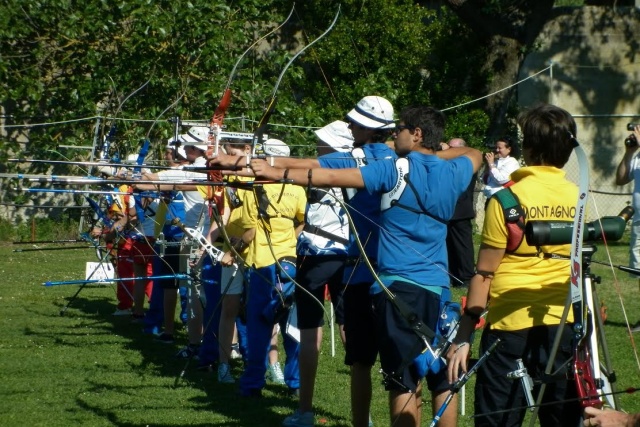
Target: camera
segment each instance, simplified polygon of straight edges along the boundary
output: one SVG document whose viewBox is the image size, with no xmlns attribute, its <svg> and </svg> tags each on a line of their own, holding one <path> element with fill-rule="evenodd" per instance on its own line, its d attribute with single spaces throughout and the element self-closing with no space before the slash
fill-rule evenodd
<svg viewBox="0 0 640 427">
<path fill-rule="evenodd" d="M 628 123 L 627 126 L 627 130 L 632 132 L 638 124 L 639 123 Z"/>
<path fill-rule="evenodd" d="M 630 148 L 631 147 L 636 147 L 638 146 L 638 142 L 636 137 L 635 134 L 632 134 L 628 136 L 624 141 L 625 146 Z"/>
<path fill-rule="evenodd" d="M 544 221 L 528 221 L 525 228 L 525 235 L 527 242 L 530 246 L 559 245 L 571 243 L 573 228 L 573 221 Z M 626 206 L 617 216 L 606 216 L 594 221 L 585 224 L 583 232 L 583 241 L 587 242 L 604 240 L 611 241 L 617 241 L 622 237 L 627 223 L 634 213 L 634 209 L 630 206 Z"/>
</svg>

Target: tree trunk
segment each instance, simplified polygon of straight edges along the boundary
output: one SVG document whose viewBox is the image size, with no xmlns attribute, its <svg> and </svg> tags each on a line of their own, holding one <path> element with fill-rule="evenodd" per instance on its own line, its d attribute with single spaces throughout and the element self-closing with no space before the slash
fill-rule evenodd
<svg viewBox="0 0 640 427">
<path fill-rule="evenodd" d="M 485 102 L 485 110 L 491 118 L 487 137 L 492 138 L 499 137 L 509 126 L 507 115 L 516 87 L 511 87 L 517 80 L 520 67 L 527 51 L 531 49 L 537 37 L 550 16 L 554 0 L 520 0 L 502 1 L 480 0 L 450 0 L 446 3 L 470 29 L 477 36 L 479 47 L 487 52 L 484 63 L 479 65 L 480 71 L 489 77 L 483 95 L 490 95 Z"/>
</svg>

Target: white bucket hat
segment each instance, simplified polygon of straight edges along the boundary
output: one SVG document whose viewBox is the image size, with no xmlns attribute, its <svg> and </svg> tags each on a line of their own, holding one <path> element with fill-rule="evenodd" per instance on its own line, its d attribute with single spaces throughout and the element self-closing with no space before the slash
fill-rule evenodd
<svg viewBox="0 0 640 427">
<path fill-rule="evenodd" d="M 201 150 L 206 151 L 208 147 L 209 128 L 204 126 L 200 127 L 191 127 L 186 134 L 180 134 L 180 140 L 184 146 L 193 146 Z"/>
<path fill-rule="evenodd" d="M 375 129 L 391 129 L 395 128 L 394 113 L 393 107 L 389 101 L 384 98 L 377 96 L 366 96 L 359 101 L 354 109 L 347 114 L 348 119 L 366 128 Z"/>
<path fill-rule="evenodd" d="M 290 156 L 290 149 L 287 144 L 280 140 L 276 139 L 267 139 L 263 145 L 263 150 L 265 155 L 272 156 L 286 157 Z"/>
<path fill-rule="evenodd" d="M 336 151 L 341 152 L 348 152 L 352 149 L 354 141 L 353 135 L 346 122 L 338 120 L 329 124 L 318 130 L 314 131 L 320 140 L 328 145 Z"/>
</svg>

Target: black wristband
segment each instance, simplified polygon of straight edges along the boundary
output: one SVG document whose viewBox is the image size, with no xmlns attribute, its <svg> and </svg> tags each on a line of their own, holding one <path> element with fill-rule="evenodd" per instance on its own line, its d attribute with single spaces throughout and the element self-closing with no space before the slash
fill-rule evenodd
<svg viewBox="0 0 640 427">
<path fill-rule="evenodd" d="M 285 169 L 284 172 L 282 180 L 283 178 L 283 180 L 287 180 L 289 172 L 289 169 Z"/>
<path fill-rule="evenodd" d="M 309 169 L 308 172 L 308 176 L 307 174 L 308 179 L 307 188 L 307 192 L 308 194 L 311 189 L 312 183 L 312 173 L 313 169 Z"/>
<path fill-rule="evenodd" d="M 480 322 L 481 314 L 475 313 L 471 311 L 466 307 L 463 310 L 463 314 L 471 318 L 474 322 L 476 324 Z"/>
</svg>

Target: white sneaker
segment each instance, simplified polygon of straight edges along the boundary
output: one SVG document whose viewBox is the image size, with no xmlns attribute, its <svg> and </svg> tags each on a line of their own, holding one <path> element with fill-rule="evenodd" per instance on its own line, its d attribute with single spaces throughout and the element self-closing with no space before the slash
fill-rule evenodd
<svg viewBox="0 0 640 427">
<path fill-rule="evenodd" d="M 227 384 L 231 384 L 235 383 L 235 380 L 231 372 L 231 369 L 228 363 L 220 363 L 218 367 L 218 382 L 220 383 Z"/>
<path fill-rule="evenodd" d="M 269 378 L 273 383 L 278 384 L 285 384 L 285 381 L 283 372 L 279 363 L 280 362 L 276 362 L 273 364 L 268 366 L 268 374 Z"/>
<path fill-rule="evenodd" d="M 234 359 L 238 359 L 242 358 L 242 355 L 239 350 L 239 344 L 237 343 L 233 343 L 231 349 L 230 358 L 236 360 Z"/>
<path fill-rule="evenodd" d="M 113 316 L 128 316 L 132 315 L 132 313 L 131 309 L 116 309 L 116 310 L 113 314 Z"/>
<path fill-rule="evenodd" d="M 288 427 L 313 427 L 315 419 L 313 412 L 301 412 L 297 409 L 293 414 L 285 418 L 281 426 Z"/>
</svg>

